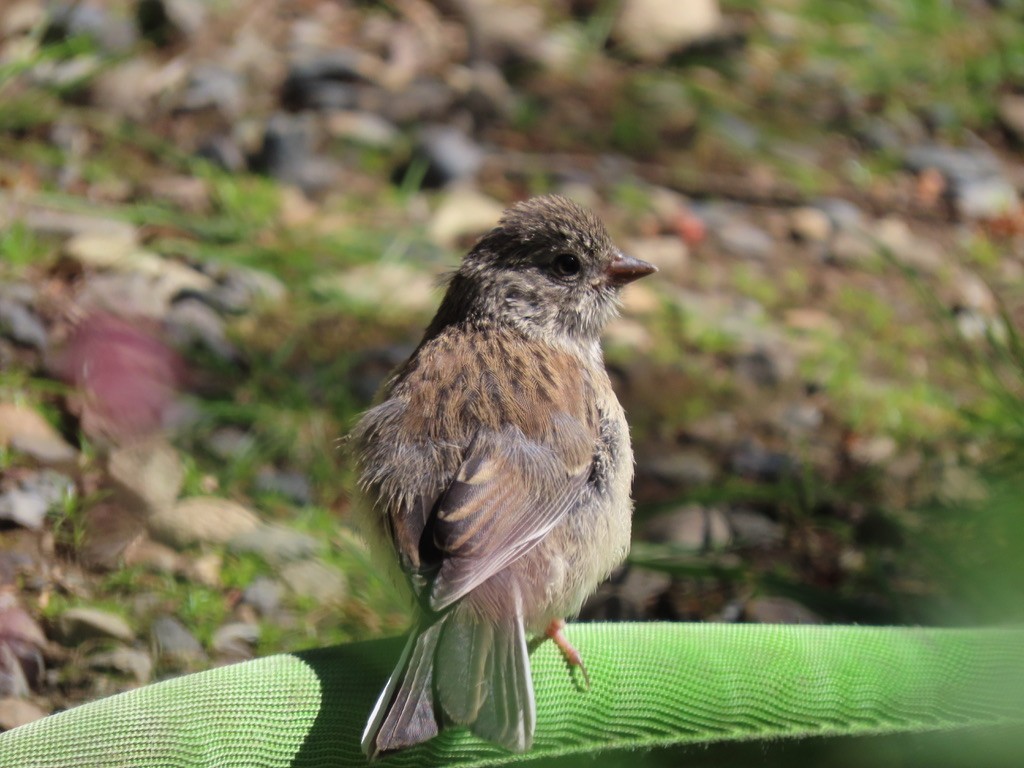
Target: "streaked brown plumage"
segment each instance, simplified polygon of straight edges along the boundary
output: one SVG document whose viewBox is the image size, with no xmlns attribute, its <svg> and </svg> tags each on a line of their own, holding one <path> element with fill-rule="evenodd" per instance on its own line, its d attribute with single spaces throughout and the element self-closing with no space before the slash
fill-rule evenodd
<svg viewBox="0 0 1024 768">
<path fill-rule="evenodd" d="M 519 752 L 532 745 L 535 718 L 526 636 L 543 634 L 552 622 L 576 614 L 587 596 L 625 556 L 630 538 L 632 458 L 626 421 L 604 369 L 598 336 L 616 310 L 620 286 L 655 270 L 652 266 L 620 254 L 595 216 L 562 197 L 542 197 L 515 206 L 465 257 L 418 349 L 385 386 L 378 405 L 362 417 L 353 434 L 369 536 L 394 554 L 421 610 L 404 654 L 367 724 L 362 746 L 370 757 L 427 740 L 446 724 L 467 724 L 477 735 Z"/>
</svg>

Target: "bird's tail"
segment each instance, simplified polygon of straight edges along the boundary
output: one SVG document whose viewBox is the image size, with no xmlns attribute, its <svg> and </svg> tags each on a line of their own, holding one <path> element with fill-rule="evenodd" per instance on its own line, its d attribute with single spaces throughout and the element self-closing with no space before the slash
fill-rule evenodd
<svg viewBox="0 0 1024 768">
<path fill-rule="evenodd" d="M 437 735 L 439 727 L 433 704 L 434 659 L 439 639 L 447 617 L 442 618 L 424 628 L 422 623 L 414 627 L 397 665 L 376 703 L 362 735 L 361 746 L 364 753 L 372 759 L 382 753 L 416 745 Z"/>
<path fill-rule="evenodd" d="M 479 617 L 467 604 L 459 604 L 424 628 L 422 624 L 415 629 L 390 680 L 379 698 L 363 734 L 362 749 L 370 757 L 423 742 L 435 736 L 442 722 L 466 725 L 478 736 L 516 752 L 524 752 L 532 746 L 536 719 L 534 694 L 523 620 L 518 612 L 500 625 Z"/>
</svg>

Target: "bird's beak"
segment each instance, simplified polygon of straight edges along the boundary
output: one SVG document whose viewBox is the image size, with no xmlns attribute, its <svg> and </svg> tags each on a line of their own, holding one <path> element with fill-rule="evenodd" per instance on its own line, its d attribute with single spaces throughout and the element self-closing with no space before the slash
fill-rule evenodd
<svg viewBox="0 0 1024 768">
<path fill-rule="evenodd" d="M 622 286 L 657 271 L 655 266 L 647 262 L 625 254 L 617 250 L 615 256 L 604 272 L 609 283 L 615 286 Z"/>
</svg>

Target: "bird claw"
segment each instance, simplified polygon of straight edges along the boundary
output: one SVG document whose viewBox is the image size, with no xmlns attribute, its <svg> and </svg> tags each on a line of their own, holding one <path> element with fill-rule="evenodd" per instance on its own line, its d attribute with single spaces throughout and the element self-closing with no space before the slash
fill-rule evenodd
<svg viewBox="0 0 1024 768">
<path fill-rule="evenodd" d="M 558 647 L 570 668 L 578 668 L 582 674 L 585 682 L 585 690 L 589 691 L 591 687 L 589 674 L 579 652 L 564 635 L 563 630 L 566 625 L 564 621 L 555 619 L 551 621 L 545 633 Z"/>
</svg>

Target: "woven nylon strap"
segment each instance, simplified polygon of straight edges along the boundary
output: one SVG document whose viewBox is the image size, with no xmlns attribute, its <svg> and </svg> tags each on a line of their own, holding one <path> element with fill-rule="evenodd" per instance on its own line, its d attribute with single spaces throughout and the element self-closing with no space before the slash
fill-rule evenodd
<svg viewBox="0 0 1024 768">
<path fill-rule="evenodd" d="M 587 662 L 593 687 L 583 691 L 552 643 L 545 643 L 531 655 L 537 696 L 537 735 L 534 749 L 527 756 L 511 755 L 460 730 L 448 731 L 426 745 L 380 760 L 380 766 L 492 765 L 617 748 L 807 735 L 825 736 L 942 730 L 975 725 L 1024 725 L 1024 629 L 937 629 L 652 623 L 571 625 L 567 633 Z M 0 765 L 4 768 L 132 767 L 143 768 L 366 766 L 358 745 L 361 728 L 402 646 L 399 640 L 385 640 L 269 657 L 165 681 L 69 710 L 0 735 Z"/>
</svg>

